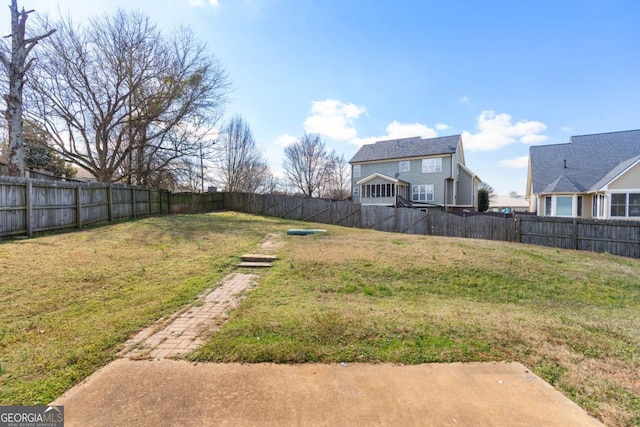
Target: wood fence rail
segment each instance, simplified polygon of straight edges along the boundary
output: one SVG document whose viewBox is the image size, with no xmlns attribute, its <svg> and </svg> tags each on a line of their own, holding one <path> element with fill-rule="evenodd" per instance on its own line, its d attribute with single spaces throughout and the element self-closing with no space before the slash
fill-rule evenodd
<svg viewBox="0 0 640 427">
<path fill-rule="evenodd" d="M 163 190 L 128 186 L 113 184 L 46 181 L 21 178 L 2 177 L 0 184 L 0 237 L 25 235 L 29 237 L 38 232 L 75 227 L 118 219 L 133 218 L 144 215 L 165 214 L 170 212 L 170 192 Z"/>
<path fill-rule="evenodd" d="M 460 216 L 439 211 L 377 206 L 363 206 L 352 202 L 247 193 L 172 193 L 163 190 L 99 183 L 77 183 L 42 181 L 1 177 L 0 182 L 0 237 L 26 235 L 49 230 L 74 227 L 122 218 L 133 218 L 144 215 L 208 212 L 221 209 L 326 224 L 372 229 L 390 232 L 469 238 L 513 242 L 614 254 L 627 257 L 640 258 L 640 221 L 603 220 L 529 216 L 501 217 L 486 215 Z"/>
<path fill-rule="evenodd" d="M 230 210 L 254 214 L 259 214 L 318 223 L 373 229 L 390 232 L 469 238 L 525 243 L 536 245 L 614 254 L 627 257 L 640 258 L 640 221 L 605 220 L 547 217 L 524 215 L 514 217 L 499 217 L 487 215 L 460 216 L 435 210 L 422 211 L 417 209 L 376 206 L 364 206 L 345 201 L 330 201 L 319 199 L 308 199 L 290 196 L 261 195 L 248 193 L 225 193 L 224 207 Z"/>
</svg>

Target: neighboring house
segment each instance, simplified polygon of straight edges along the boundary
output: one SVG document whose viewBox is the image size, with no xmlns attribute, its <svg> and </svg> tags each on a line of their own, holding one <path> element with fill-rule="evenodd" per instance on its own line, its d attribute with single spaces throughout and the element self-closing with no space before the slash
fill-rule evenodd
<svg viewBox="0 0 640 427">
<path fill-rule="evenodd" d="M 415 207 L 439 207 L 449 210 L 477 210 L 477 192 L 480 179 L 465 166 L 465 162 L 461 135 L 425 139 L 417 137 L 380 141 L 362 146 L 350 161 L 352 168 L 352 196 L 354 201 L 366 205 L 397 206 L 406 205 L 408 200 Z"/>
<path fill-rule="evenodd" d="M 515 192 L 512 192 L 508 195 L 496 195 L 490 198 L 490 211 L 497 211 L 499 212 L 505 209 L 509 209 L 516 212 L 527 212 L 529 209 L 529 203 L 523 195 L 519 195 Z"/>
<path fill-rule="evenodd" d="M 530 200 L 530 210 L 536 212 L 540 216 L 556 216 L 607 219 L 633 219 L 640 220 L 640 130 L 627 131 L 577 136 L 570 137 L 570 143 L 530 147 L 526 197 Z"/>
</svg>

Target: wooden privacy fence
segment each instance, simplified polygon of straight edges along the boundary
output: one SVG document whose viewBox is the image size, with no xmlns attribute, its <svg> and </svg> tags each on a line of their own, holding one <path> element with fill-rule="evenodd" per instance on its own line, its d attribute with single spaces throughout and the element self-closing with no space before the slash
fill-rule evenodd
<svg viewBox="0 0 640 427">
<path fill-rule="evenodd" d="M 640 258 L 640 221 L 577 219 L 523 215 L 515 218 L 484 215 L 460 216 L 435 210 L 425 210 L 376 206 L 364 206 L 345 201 L 330 201 L 319 199 L 307 199 L 289 196 L 260 195 L 245 193 L 225 193 L 224 207 L 230 210 L 326 224 L 375 229 L 381 231 L 515 242 L 561 248 L 607 253 L 629 257 Z"/>
<path fill-rule="evenodd" d="M 117 184 L 39 181 L 29 179 L 1 177 L 0 186 L 0 237 L 16 235 L 31 235 L 36 232 L 75 227 L 106 221 L 156 214 L 165 214 L 170 212 L 170 192 L 163 190 L 126 186 Z"/>
<path fill-rule="evenodd" d="M 509 218 L 486 215 L 460 216 L 439 211 L 377 206 L 364 206 L 350 202 L 245 193 L 170 193 L 164 190 L 95 183 L 57 182 L 3 177 L 0 181 L 0 237 L 19 235 L 30 236 L 36 232 L 75 227 L 106 221 L 154 214 L 207 212 L 223 209 L 289 219 L 391 232 L 516 242 L 553 247 L 607 253 L 640 259 L 640 221 L 619 221 L 531 216 L 527 215 Z"/>
</svg>

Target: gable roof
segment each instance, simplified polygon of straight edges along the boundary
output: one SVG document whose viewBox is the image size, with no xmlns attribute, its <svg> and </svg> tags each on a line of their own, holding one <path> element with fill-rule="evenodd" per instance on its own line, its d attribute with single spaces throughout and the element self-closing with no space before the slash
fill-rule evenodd
<svg viewBox="0 0 640 427">
<path fill-rule="evenodd" d="M 399 180 L 395 178 L 379 173 L 375 173 L 373 174 L 368 176 L 356 182 L 357 185 L 361 185 L 372 180 L 376 178 L 378 178 L 389 181 L 390 182 L 396 184 L 402 183 L 403 184 L 409 185 L 407 182 Z"/>
<path fill-rule="evenodd" d="M 456 152 L 461 136 L 459 135 L 448 136 L 425 139 L 417 137 L 379 141 L 373 144 L 369 144 L 363 145 L 348 163 L 354 163 L 371 161 L 430 156 L 442 154 L 452 154 Z"/>
<path fill-rule="evenodd" d="M 627 131 L 587 135 L 575 136 L 570 138 L 570 143 L 549 145 L 534 146 L 530 147 L 530 176 L 533 194 L 561 192 L 570 193 L 594 191 L 605 185 L 631 165 L 640 155 L 640 130 Z"/>
</svg>

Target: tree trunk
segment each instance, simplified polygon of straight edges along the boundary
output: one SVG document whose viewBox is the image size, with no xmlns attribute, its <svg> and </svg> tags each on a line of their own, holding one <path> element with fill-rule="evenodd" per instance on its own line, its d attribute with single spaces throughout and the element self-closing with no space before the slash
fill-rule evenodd
<svg viewBox="0 0 640 427">
<path fill-rule="evenodd" d="M 28 54 L 39 40 L 52 34 L 56 30 L 51 30 L 47 34 L 25 40 L 26 21 L 30 12 L 23 9 L 18 13 L 17 0 L 12 0 L 10 8 L 12 27 L 11 31 L 12 47 L 10 60 L 0 53 L 0 60 L 7 70 L 9 81 L 9 94 L 4 96 L 7 106 L 5 114 L 8 123 L 9 139 L 9 176 L 23 177 L 25 172 L 24 157 L 23 126 L 22 104 L 23 98 L 22 93 L 25 80 L 25 75 L 31 65 L 31 61 L 25 64 Z"/>
</svg>

